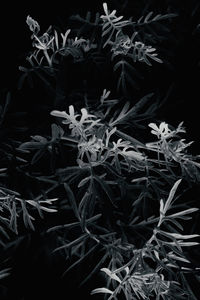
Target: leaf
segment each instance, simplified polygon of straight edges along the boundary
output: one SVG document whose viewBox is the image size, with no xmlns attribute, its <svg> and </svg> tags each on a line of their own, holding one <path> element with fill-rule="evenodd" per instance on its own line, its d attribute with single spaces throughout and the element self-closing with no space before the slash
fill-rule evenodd
<svg viewBox="0 0 200 300">
<path fill-rule="evenodd" d="M 32 166 L 34 164 L 42 158 L 46 152 L 46 147 L 43 148 L 36 152 L 31 161 Z"/>
<path fill-rule="evenodd" d="M 180 251 L 176 246 L 177 245 L 171 245 L 169 242 L 167 246 L 167 247 L 171 249 L 172 251 L 172 253 L 176 253 L 177 255 L 182 257 L 183 255 L 184 257 L 183 251 L 180 247 Z"/>
<path fill-rule="evenodd" d="M 183 247 L 189 247 L 199 245 L 199 243 L 197 242 L 179 242 L 179 245 Z"/>
<path fill-rule="evenodd" d="M 61 131 L 59 126 L 55 124 L 53 124 L 51 125 L 52 133 L 52 138 L 53 140 L 58 138 L 60 135 Z"/>
<path fill-rule="evenodd" d="M 178 227 L 179 229 L 183 231 L 184 229 L 181 224 L 174 219 L 169 217 L 170 218 L 166 217 L 164 219 L 165 223 L 167 221 L 172 223 Z"/>
<path fill-rule="evenodd" d="M 57 50 L 59 49 L 58 35 L 56 30 L 54 30 L 54 39 Z"/>
<path fill-rule="evenodd" d="M 74 194 L 70 187 L 67 183 L 64 183 L 64 187 L 68 196 L 68 199 L 70 203 L 71 207 L 73 210 L 75 215 L 79 221 L 81 220 L 79 212 L 76 201 Z"/>
<path fill-rule="evenodd" d="M 53 204 L 50 202 L 55 201 L 56 201 L 59 199 L 57 198 L 53 199 L 43 201 L 27 200 L 25 201 L 28 203 L 32 206 L 36 208 L 37 208 L 38 211 L 41 217 L 42 217 L 41 212 L 41 210 L 51 213 L 53 212 L 57 212 L 57 209 L 47 207 L 42 205 L 42 203 L 47 204 L 51 204 L 49 205 Z"/>
<path fill-rule="evenodd" d="M 153 14 L 152 10 L 151 12 L 148 13 L 144 20 L 144 23 L 147 23 Z"/>
<path fill-rule="evenodd" d="M 0 125 L 1 125 L 4 119 L 6 113 L 8 109 L 9 103 L 10 105 L 11 98 L 11 94 L 9 91 L 6 96 L 5 104 L 4 104 L 3 109 L 0 104 L 0 108 L 2 108 L 0 112 Z"/>
<path fill-rule="evenodd" d="M 181 216 L 192 213 L 199 210 L 199 208 L 191 208 L 189 209 L 175 213 L 168 216 L 168 217 L 173 218 L 180 218 L 180 216 Z"/>
<path fill-rule="evenodd" d="M 197 297 L 196 297 L 191 289 L 189 284 L 185 277 L 184 273 L 182 272 L 181 271 L 180 275 L 183 282 L 185 288 L 190 295 L 190 299 L 194 300 L 198 300 Z M 188 297 L 189 299 L 189 294 Z"/>
<path fill-rule="evenodd" d="M 120 283 L 123 281 L 114 273 L 107 268 L 102 268 L 101 271 L 105 272 L 110 278 L 119 282 Z"/>
<path fill-rule="evenodd" d="M 23 218 L 24 224 L 27 228 L 30 227 L 33 231 L 35 230 L 34 226 L 32 222 L 33 219 L 34 221 L 34 219 L 31 215 L 30 216 L 26 207 L 25 201 L 22 200 L 20 201 L 23 213 Z"/>
<path fill-rule="evenodd" d="M 108 7 L 106 2 L 103 3 L 103 8 L 105 13 L 108 14 Z"/>
<path fill-rule="evenodd" d="M 162 198 L 160 201 L 160 214 L 163 215 L 164 213 L 164 203 Z"/>
<path fill-rule="evenodd" d="M 19 148 L 20 149 L 25 149 L 30 150 L 35 149 L 39 149 L 44 146 L 44 145 L 38 142 L 34 142 L 34 141 L 32 142 L 26 142 L 20 145 Z"/>
<path fill-rule="evenodd" d="M 124 16 L 120 16 L 116 18 L 113 20 L 113 23 L 115 23 L 122 19 L 123 17 Z M 120 21 L 120 23 L 121 23 L 121 22 Z"/>
<path fill-rule="evenodd" d="M 83 230 L 85 230 L 86 215 L 88 211 L 87 211 L 86 207 L 87 209 L 89 201 L 91 198 L 92 194 L 87 190 L 85 194 L 84 195 L 81 200 L 78 208 L 81 215 L 81 221 L 80 223 Z"/>
<path fill-rule="evenodd" d="M 17 234 L 18 234 L 17 225 L 17 216 L 16 203 L 14 200 L 12 203 L 12 208 L 11 206 L 10 212 L 11 216 L 10 217 L 10 229 L 12 230 Z"/>
<path fill-rule="evenodd" d="M 72 172 L 73 173 L 76 174 L 80 172 L 80 167 L 78 166 L 69 166 L 71 167 L 61 168 L 57 169 L 56 174 L 57 175 L 62 176 L 62 177 L 68 174 L 69 174 L 70 177 Z"/>
<path fill-rule="evenodd" d="M 167 211 L 170 207 L 171 203 L 173 199 L 177 189 L 181 181 L 181 179 L 180 179 L 176 181 L 172 188 L 170 192 L 167 200 L 164 207 L 164 213 L 165 215 Z"/>
<path fill-rule="evenodd" d="M 138 113 L 138 111 L 142 109 L 147 102 L 154 96 L 154 93 L 150 93 L 146 95 L 139 100 L 133 107 L 129 112 L 129 114 L 133 115 L 131 114 L 135 113 L 134 114 Z"/>
<path fill-rule="evenodd" d="M 110 125 L 115 126 L 116 124 L 121 122 L 130 118 L 130 117 L 133 118 L 133 116 L 137 116 L 138 111 L 142 109 L 144 106 L 154 94 L 152 93 L 149 94 L 145 96 L 141 99 L 128 111 L 128 103 L 126 104 L 125 105 L 118 117 L 114 122 L 113 120 L 111 124 L 110 122 Z M 129 81 L 129 76 L 125 78 Z"/>
<path fill-rule="evenodd" d="M 115 25 L 115 26 L 120 28 L 121 30 L 121 27 L 128 26 L 126 25 L 132 24 L 127 20 L 123 20 L 125 21 L 121 21 L 116 24 Z"/>
<path fill-rule="evenodd" d="M 10 275 L 9 271 L 12 269 L 9 268 L 7 268 L 0 271 L 0 280 Z"/>
<path fill-rule="evenodd" d="M 152 23 L 160 21 L 167 19 L 173 18 L 178 16 L 177 14 L 171 13 L 163 15 L 159 14 L 158 14 L 154 17 L 151 19 L 151 18 L 153 14 L 152 10 L 151 12 L 149 12 L 145 18 L 143 16 L 138 19 L 137 24 L 140 25 L 150 25 Z"/>
<path fill-rule="evenodd" d="M 103 46 L 105 48 L 106 45 L 110 42 L 115 31 L 115 29 L 113 28 L 109 37 L 106 41 Z"/>
<path fill-rule="evenodd" d="M 103 37 L 109 33 L 112 29 L 112 27 L 109 27 L 105 30 L 106 25 L 105 28 L 103 25 L 104 32 L 103 30 L 102 37 Z M 114 33 L 114 30 L 113 31 Z"/>
<path fill-rule="evenodd" d="M 86 233 L 82 235 L 73 241 L 67 244 L 61 246 L 55 249 L 54 252 L 55 252 L 68 248 L 72 248 L 72 247 L 77 245 L 77 244 L 81 243 L 88 238 L 88 233 Z"/>
<path fill-rule="evenodd" d="M 97 293 L 114 294 L 112 293 L 114 292 L 106 288 L 97 288 L 98 289 L 94 289 L 92 292 L 91 290 L 91 295 L 93 295 Z"/>
<path fill-rule="evenodd" d="M 63 274 L 63 276 L 72 269 L 78 265 L 81 265 L 79 264 L 83 262 L 81 261 L 84 261 L 87 257 L 91 255 L 91 253 L 95 251 L 99 245 L 97 244 L 95 245 L 87 252 L 82 255 L 76 262 L 71 265 L 70 266 Z"/>
<path fill-rule="evenodd" d="M 113 70 L 116 71 L 118 70 L 116 69 L 118 69 L 122 66 L 124 61 L 122 60 L 119 61 L 114 65 Z"/>
<path fill-rule="evenodd" d="M 21 196 L 20 195 L 17 191 L 14 191 L 4 187 L 0 187 L 0 192 L 2 192 L 2 190 L 9 194 L 17 196 Z M 4 195 L 6 195 L 5 193 Z"/>
<path fill-rule="evenodd" d="M 122 27 L 126 26 L 131 23 L 130 22 L 129 20 L 122 20 L 123 18 L 123 16 L 116 17 L 118 16 L 114 15 L 116 14 L 116 10 L 113 10 L 110 14 L 106 3 L 103 3 L 103 6 L 105 14 L 100 17 L 103 21 L 102 30 L 102 37 L 108 35 L 108 37 L 103 46 L 104 47 L 109 43 L 110 43 L 115 32 L 115 31 L 119 32 L 122 28 Z M 109 32 L 109 36 L 108 34 Z"/>
<path fill-rule="evenodd" d="M 115 206 L 113 199 L 114 201 L 114 198 L 112 190 L 106 182 L 98 177 L 99 176 L 94 176 L 94 179 L 98 182 L 102 189 L 106 194 L 110 200 L 113 206 L 116 207 L 116 204 Z"/>
<path fill-rule="evenodd" d="M 186 235 L 176 234 L 178 233 L 164 232 L 167 234 L 173 237 L 173 238 L 180 239 L 189 239 L 199 237 L 199 235 L 198 234 Z"/>
<path fill-rule="evenodd" d="M 153 21 L 163 20 L 176 17 L 179 15 L 174 13 L 168 13 L 170 14 L 160 15 L 159 14 L 153 18 Z"/>
<path fill-rule="evenodd" d="M 21 90 L 23 86 L 25 80 L 28 76 L 28 73 L 25 73 L 21 75 L 18 81 L 18 90 Z"/>
<path fill-rule="evenodd" d="M 86 277 L 81 283 L 79 286 L 80 287 L 84 285 L 93 275 L 94 274 L 98 271 L 101 265 L 102 265 L 109 255 L 109 253 L 105 253 L 105 254 L 96 265 L 92 271 L 90 272 L 88 276 L 86 276 Z"/>
<path fill-rule="evenodd" d="M 172 253 L 169 253 L 168 256 L 173 259 L 183 262 L 188 263 L 190 263 L 190 261 L 183 257 L 178 256 Z"/>
<path fill-rule="evenodd" d="M 79 226 L 80 226 L 80 222 L 75 222 L 67 224 L 66 224 L 54 226 L 54 227 L 48 229 L 47 232 L 51 232 L 55 230 L 58 230 L 68 228 L 73 228 Z M 92 223 L 98 219 L 103 215 L 99 214 L 97 215 L 92 217 L 86 220 L 86 224 L 88 224 Z"/>
<path fill-rule="evenodd" d="M 8 239 L 9 241 L 10 237 L 1 225 L 0 227 L 0 231 L 4 237 Z M 3 245 L 4 245 L 1 240 L 0 239 L 0 244 Z M 0 219 L 2 219 L 1 216 Z"/>
<path fill-rule="evenodd" d="M 79 188 L 85 185 L 91 178 L 91 176 L 89 176 L 83 179 L 79 182 L 78 187 Z"/>
<path fill-rule="evenodd" d="M 38 69 L 35 69 L 35 73 L 43 82 L 46 86 L 52 90 L 52 87 L 49 81 L 40 73 Z"/>
</svg>

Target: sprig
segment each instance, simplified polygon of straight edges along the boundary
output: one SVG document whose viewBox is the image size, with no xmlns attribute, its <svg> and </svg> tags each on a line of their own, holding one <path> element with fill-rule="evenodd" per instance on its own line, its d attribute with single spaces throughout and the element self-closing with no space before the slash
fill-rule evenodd
<svg viewBox="0 0 200 300">
<path fill-rule="evenodd" d="M 34 226 L 33 222 L 35 219 L 31 214 L 32 208 L 36 208 L 40 216 L 43 217 L 42 211 L 44 211 L 52 213 L 57 211 L 56 209 L 51 207 L 54 201 L 58 200 L 57 198 L 55 199 L 37 200 L 39 201 L 33 200 L 23 200 L 18 193 L 11 191 L 8 192 L 4 191 L 4 188 L 0 188 L 0 224 L 1 222 L 0 230 L 7 239 L 10 236 L 7 234 L 7 230 L 13 231 L 16 234 L 18 234 L 18 219 L 22 218 L 24 223 L 25 227 L 34 230 Z"/>
<path fill-rule="evenodd" d="M 160 217 L 157 225 L 154 230 L 151 238 L 146 243 L 144 247 L 139 250 L 133 251 L 134 257 L 126 264 L 117 269 L 111 270 L 107 268 L 100 269 L 109 277 L 108 284 L 113 286 L 113 289 L 106 287 L 94 289 L 91 293 L 92 294 L 102 293 L 109 296 L 108 299 L 117 299 L 122 293 L 127 300 L 134 298 L 137 299 L 150 299 L 147 297 L 153 296 L 158 297 L 155 299 L 173 299 L 173 290 L 177 290 L 177 297 L 184 300 L 188 293 L 180 288 L 179 287 L 179 283 L 172 279 L 167 281 L 164 276 L 163 271 L 167 272 L 171 272 L 171 268 L 179 269 L 177 263 L 190 263 L 190 261 L 184 257 L 181 247 L 193 246 L 199 244 L 195 242 L 186 241 L 192 239 L 199 237 L 197 234 L 187 235 L 171 232 L 167 232 L 160 229 L 161 225 L 169 221 L 193 212 L 198 209 L 193 208 L 178 214 L 167 215 L 167 213 L 172 207 L 172 205 L 176 191 L 182 180 L 178 180 L 173 186 L 165 203 L 161 199 L 160 204 Z M 157 263 L 157 267 L 153 271 L 144 260 L 146 258 L 152 260 Z M 171 240 L 172 242 L 165 241 L 166 238 Z M 159 235 L 161 235 L 164 239 L 160 240 Z"/>
<path fill-rule="evenodd" d="M 103 6 L 105 15 L 101 15 L 100 17 L 103 21 L 102 31 L 103 30 L 102 36 L 104 37 L 104 36 L 108 35 L 108 36 L 104 44 L 104 47 L 108 44 L 112 42 L 112 39 L 116 33 L 116 31 L 121 31 L 121 29 L 131 23 L 127 20 L 122 20 L 123 18 L 123 16 L 116 17 L 116 10 L 114 10 L 111 12 L 109 12 L 108 8 L 107 3 L 103 3 Z"/>
</svg>

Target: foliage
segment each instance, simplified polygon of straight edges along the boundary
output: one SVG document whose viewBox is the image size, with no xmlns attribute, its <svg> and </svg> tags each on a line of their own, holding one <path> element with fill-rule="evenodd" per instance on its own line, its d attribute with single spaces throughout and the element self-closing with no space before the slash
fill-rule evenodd
<svg viewBox="0 0 200 300">
<path fill-rule="evenodd" d="M 40 201 L 30 200 L 24 200 L 20 198 L 20 194 L 16 192 L 10 191 L 6 189 L 2 188 L 0 191 L 0 196 L 1 194 L 0 201 L 1 199 L 0 210 L 1 212 L 0 221 L 2 224 L 1 228 L 0 226 L 0 230 L 5 236 L 5 237 L 9 238 L 4 228 L 4 227 L 7 228 L 12 231 L 16 234 L 18 234 L 18 230 L 17 219 L 22 213 L 23 217 L 23 219 L 24 225 L 28 228 L 30 227 L 34 231 L 34 227 L 33 223 L 34 217 L 30 215 L 27 206 L 31 206 L 36 208 L 38 211 L 40 216 L 42 216 L 42 211 L 52 212 L 56 212 L 56 210 L 52 208 L 49 208 L 44 205 L 48 204 L 52 204 L 53 200 L 54 201 L 58 199 L 38 200 Z"/>
<path fill-rule="evenodd" d="M 97 13 L 94 18 L 88 12 L 85 19 L 79 15 L 72 16 L 69 21 L 76 24 L 71 29 L 67 26 L 65 32 L 51 25 L 46 32 L 42 33 L 40 24 L 29 15 L 26 22 L 31 32 L 32 49 L 27 58 L 27 66 L 19 66 L 22 73 L 18 85 L 19 89 L 27 88 L 24 84 L 25 78 L 32 88 L 43 83 L 48 93 L 48 105 L 40 127 L 35 128 L 23 126 L 21 130 L 14 129 L 10 137 L 4 129 L 9 115 L 10 92 L 6 95 L 4 104 L 0 106 L 0 132 L 4 138 L 0 149 L 5 158 L 1 160 L 0 176 L 2 180 L 0 187 L 0 216 L 1 248 L 6 249 L 18 244 L 20 236 L 38 228 L 38 217 L 45 217 L 46 224 L 40 229 L 43 235 L 54 237 L 56 247 L 49 255 L 65 256 L 64 278 L 78 270 L 80 287 L 92 282 L 91 295 L 104 294 L 105 299 L 174 299 L 175 293 L 177 299 L 196 299 L 186 275 L 193 273 L 197 281 L 199 277 L 199 268 L 190 257 L 190 249 L 199 249 L 199 237 L 194 228 L 190 228 L 192 216 L 197 216 L 198 207 L 187 196 L 194 187 L 198 186 L 200 179 L 200 168 L 199 155 L 195 155 L 189 150 L 193 142 L 187 140 L 186 131 L 181 121 L 178 125 L 170 125 L 167 120 L 157 120 L 157 114 L 162 107 L 164 99 L 151 90 L 137 98 L 134 93 L 138 86 L 138 81 L 158 63 L 161 68 L 167 63 L 168 57 L 164 57 L 163 46 L 164 36 L 177 14 L 170 11 L 166 14 L 158 14 L 151 11 L 145 13 L 138 19 L 119 17 L 116 10 L 109 11 L 107 3 L 103 3 L 103 14 Z M 106 82 L 103 87 L 91 87 L 91 75 L 105 73 L 105 67 L 113 84 Z M 12 273 L 12 269 L 1 268 L 0 279 Z M 73 69 L 75 69 L 75 87 L 68 87 L 71 76 L 73 81 Z M 105 284 L 103 288 L 94 288 L 102 278 L 102 273 Z M 8 184 L 6 180 L 12 177 L 13 171 L 16 181 Z M 51 213 L 56 219 L 51 224 L 51 217 L 43 212 Z M 23 137 L 15 132 L 25 133 Z M 33 121 L 37 124 L 37 114 Z M 171 23 L 165 26 L 162 21 Z M 79 75 L 78 66 L 82 71 Z"/>
<path fill-rule="evenodd" d="M 143 16 L 136 22 L 131 19 L 127 20 L 122 20 L 123 16 L 116 17 L 116 10 L 110 12 L 108 8 L 107 3 L 103 3 L 104 14 L 100 16 L 97 13 L 95 22 L 90 22 L 90 14 L 87 14 L 86 21 L 78 15 L 72 19 L 76 21 L 83 22 L 83 27 L 74 33 L 72 29 L 67 29 L 65 33 L 61 33 L 54 29 L 50 26 L 44 34 L 40 35 L 40 26 L 37 21 L 28 16 L 26 21 L 32 34 L 31 38 L 33 41 L 33 50 L 27 59 L 31 67 L 20 67 L 20 70 L 24 72 L 19 82 L 20 89 L 26 77 L 32 86 L 32 74 L 33 72 L 49 86 L 49 82 L 46 75 L 56 78 L 59 67 L 59 63 L 63 57 L 71 56 L 75 62 L 84 62 L 88 64 L 94 60 L 97 65 L 102 63 L 105 59 L 104 49 L 106 46 L 106 55 L 112 63 L 114 72 L 119 72 L 117 86 L 119 90 L 122 87 L 124 93 L 128 93 L 127 84 L 137 86 L 136 81 L 134 77 L 141 78 L 141 75 L 134 66 L 136 62 L 142 62 L 152 67 L 152 62 L 163 63 L 156 52 L 156 42 L 162 38 L 155 33 L 148 36 L 142 27 L 146 26 L 149 27 L 153 23 L 157 23 L 177 16 L 172 13 L 161 15 L 152 16 L 154 12 L 150 12 L 143 20 Z M 87 33 L 88 29 L 87 24 L 92 32 L 91 36 L 83 38 L 80 34 Z M 125 32 L 131 30 L 131 34 Z M 153 46 L 148 44 L 153 42 Z M 77 37 L 73 35 L 77 33 Z"/>
<path fill-rule="evenodd" d="M 110 277 L 110 286 L 113 280 L 117 281 L 119 285 L 113 284 L 114 290 L 111 290 L 107 288 L 99 288 L 92 291 L 92 294 L 99 293 L 107 293 L 112 295 L 107 299 L 115 299 L 117 295 L 123 292 L 126 299 L 151 299 L 151 297 L 156 297 L 156 299 L 173 299 L 176 291 L 176 299 L 187 299 L 188 295 L 187 292 L 181 289 L 177 281 L 178 275 L 175 271 L 172 272 L 171 268 L 175 270 L 179 270 L 180 273 L 190 269 L 179 265 L 182 263 L 190 263 L 184 256 L 182 247 L 185 247 L 197 245 L 199 243 L 187 241 L 189 240 L 198 237 L 198 235 L 185 235 L 176 233 L 176 227 L 183 230 L 182 226 L 176 219 L 187 219 L 189 214 L 195 211 L 195 208 L 188 209 L 171 214 L 167 214 L 172 207 L 173 198 L 177 188 L 181 180 L 178 180 L 173 186 L 165 203 L 161 198 L 160 204 L 160 214 L 157 225 L 154 229 L 152 235 L 148 241 L 144 244 L 143 248 L 134 250 L 133 251 L 131 260 L 123 266 L 116 269 L 103 268 L 102 270 Z M 145 259 L 149 259 L 155 263 L 155 267 L 153 270 L 145 261 Z M 175 228 L 167 226 L 164 222 L 174 224 Z M 165 226 L 170 232 L 162 230 L 161 227 Z M 165 280 L 165 275 L 169 279 Z M 111 262 L 109 266 L 113 266 Z"/>
<path fill-rule="evenodd" d="M 150 123 L 151 133 L 157 137 L 158 141 L 143 144 L 133 137 L 124 133 L 124 124 L 131 126 L 128 121 L 134 119 L 135 109 L 126 104 L 118 111 L 113 103 L 114 116 L 110 119 L 110 107 L 104 106 L 109 99 L 110 92 L 104 90 L 99 102 L 98 110 L 88 112 L 85 108 L 81 108 L 81 113 L 76 113 L 74 106 L 69 106 L 69 112 L 53 110 L 50 114 L 62 120 L 63 128 L 54 124 L 53 128 L 59 128 L 56 132 L 62 132 L 57 141 L 63 148 L 71 146 L 76 156 L 76 165 L 69 164 L 44 178 L 41 174 L 37 179 L 51 182 L 51 191 L 61 184 L 65 190 L 68 207 L 74 214 L 74 222 L 50 228 L 49 232 L 55 231 L 61 234 L 61 244 L 55 251 L 64 251 L 67 257 L 74 257 L 75 261 L 66 271 L 67 273 L 94 252 L 99 251 L 103 253 L 94 270 L 84 279 L 83 284 L 107 261 L 108 268 L 103 269 L 111 278 L 116 280 L 120 283 L 119 287 L 114 285 L 115 290 L 105 289 L 95 289 L 93 293 L 101 292 L 110 293 L 110 299 L 114 298 L 123 290 L 127 300 L 128 299 L 157 295 L 158 299 L 172 296 L 175 290 L 181 299 L 188 295 L 179 285 L 179 277 L 184 271 L 193 270 L 190 261 L 185 257 L 182 247 L 193 246 L 199 243 L 190 240 L 199 236 L 195 234 L 181 235 L 176 229 L 183 230 L 180 220 L 187 220 L 191 218 L 187 215 L 199 210 L 195 208 L 190 208 L 185 204 L 176 205 L 173 200 L 175 192 L 183 177 L 185 190 L 188 184 L 199 181 L 199 164 L 195 157 L 187 153 L 187 148 L 192 143 L 187 143 L 180 136 L 185 131 L 181 124 L 176 128 L 169 127 L 168 123 L 162 122 L 159 126 L 154 123 Z M 40 150 L 40 145 L 44 144 L 44 137 L 33 137 L 32 141 L 23 143 L 20 148 L 24 150 L 35 151 L 34 158 Z M 79 234 L 74 236 L 72 240 L 68 237 L 75 227 Z M 140 229 L 146 232 L 141 239 Z M 171 185 L 173 186 L 166 200 L 166 196 Z M 186 270 L 182 263 L 190 264 Z M 133 238 L 130 232 L 135 233 L 137 237 Z M 154 269 L 150 267 L 151 263 L 155 264 Z M 159 211 L 157 201 L 161 202 Z M 174 213 L 167 213 L 173 209 Z M 148 238 L 150 230 L 152 236 Z M 171 280 L 164 280 L 165 276 Z M 156 211 L 151 207 L 157 207 Z M 100 120 L 99 116 L 104 116 Z M 150 262 L 146 263 L 147 258 Z"/>
</svg>

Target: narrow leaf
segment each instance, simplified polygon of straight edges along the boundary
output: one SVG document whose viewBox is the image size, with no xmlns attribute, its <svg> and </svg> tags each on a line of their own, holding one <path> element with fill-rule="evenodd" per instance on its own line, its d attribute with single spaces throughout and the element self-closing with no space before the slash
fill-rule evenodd
<svg viewBox="0 0 200 300">
<path fill-rule="evenodd" d="M 181 181 L 181 179 L 177 180 L 179 181 L 176 181 L 170 192 L 167 200 L 164 207 L 164 215 L 170 207 L 170 205 L 173 199 L 177 189 Z"/>
<path fill-rule="evenodd" d="M 64 187 L 68 196 L 68 199 L 71 205 L 71 207 L 73 210 L 75 215 L 80 222 L 81 217 L 80 219 L 80 217 L 78 209 L 76 202 L 76 200 L 73 192 L 70 187 L 67 183 L 64 183 Z"/>
<path fill-rule="evenodd" d="M 105 272 L 110 278 L 119 282 L 120 283 L 123 281 L 114 273 L 107 268 L 102 268 L 101 271 Z"/>
<path fill-rule="evenodd" d="M 91 292 L 91 296 L 92 295 L 99 293 L 112 294 L 113 294 L 113 291 L 110 290 L 106 288 L 98 288 L 94 290 Z"/>
</svg>

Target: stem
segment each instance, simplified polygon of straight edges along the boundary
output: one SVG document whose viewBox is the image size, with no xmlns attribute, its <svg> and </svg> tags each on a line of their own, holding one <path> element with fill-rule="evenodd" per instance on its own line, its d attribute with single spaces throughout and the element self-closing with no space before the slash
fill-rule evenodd
<svg viewBox="0 0 200 300">
<path fill-rule="evenodd" d="M 46 48 L 44 51 L 43 51 L 48 63 L 51 68 L 52 66 L 52 62 L 51 58 L 50 58 L 48 53 Z"/>
</svg>

